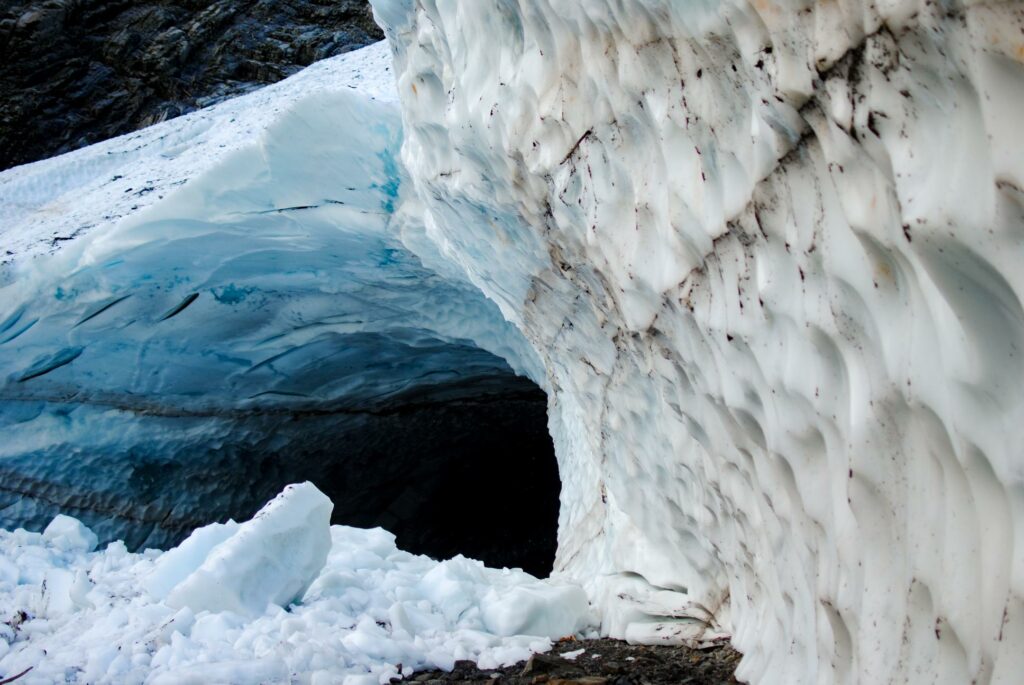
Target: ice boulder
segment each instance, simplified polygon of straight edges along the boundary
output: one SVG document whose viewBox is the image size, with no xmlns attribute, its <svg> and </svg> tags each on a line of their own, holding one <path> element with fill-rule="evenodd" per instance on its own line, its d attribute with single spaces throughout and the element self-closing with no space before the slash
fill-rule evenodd
<svg viewBox="0 0 1024 685">
<path fill-rule="evenodd" d="M 214 523 L 197 529 L 179 545 L 160 556 L 153 571 L 143 580 L 143 585 L 151 594 L 160 599 L 166 599 L 173 589 L 199 568 L 206 560 L 215 548 L 235 534 L 241 526 L 232 519 L 225 523 Z"/>
<path fill-rule="evenodd" d="M 46 528 L 43 533 L 43 539 L 64 551 L 72 551 L 91 552 L 96 548 L 98 541 L 96 534 L 79 520 L 62 514 L 56 516 Z"/>
<path fill-rule="evenodd" d="M 588 599 L 583 589 L 575 585 L 560 585 L 538 582 L 531 584 L 518 585 L 503 591 L 492 589 L 482 598 L 481 605 L 482 618 L 488 631 L 498 636 L 527 635 L 545 636 L 554 639 L 572 635 L 586 626 L 590 615 Z"/>
<path fill-rule="evenodd" d="M 288 486 L 250 520 L 240 525 L 235 532 L 211 549 L 197 568 L 169 590 L 165 603 L 176 608 L 187 607 L 194 611 L 231 611 L 244 616 L 254 617 L 263 614 L 269 604 L 285 606 L 302 596 L 323 568 L 331 547 L 330 520 L 333 503 L 310 482 Z M 157 576 L 151 578 L 150 590 L 162 590 L 162 584 L 173 577 L 174 568 L 156 570 Z M 183 549 L 190 545 L 191 537 L 177 551 L 183 565 L 192 558 L 191 551 L 201 552 L 202 544 L 194 543 L 195 550 Z"/>
<path fill-rule="evenodd" d="M 489 634 L 505 637 L 525 635 L 557 639 L 584 630 L 592 621 L 588 597 L 580 586 L 560 583 L 557 579 L 542 581 L 518 569 L 490 569 L 479 562 L 460 555 L 438 564 L 423 575 L 417 586 L 417 592 L 439 610 L 450 623 L 478 617 L 480 626 Z"/>
</svg>

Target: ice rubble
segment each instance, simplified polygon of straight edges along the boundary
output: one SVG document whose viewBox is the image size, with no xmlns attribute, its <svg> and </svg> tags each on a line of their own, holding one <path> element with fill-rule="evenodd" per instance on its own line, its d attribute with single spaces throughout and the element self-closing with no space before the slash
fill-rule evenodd
<svg viewBox="0 0 1024 685">
<path fill-rule="evenodd" d="M 427 234 L 528 338 L 544 362 L 563 485 L 558 570 L 591 583 L 610 633 L 644 639 L 694 637 L 708 623 L 729 630 L 744 656 L 739 675 L 758 683 L 1017 682 L 1024 671 L 1024 392 L 1024 269 L 1024 160 L 1019 113 L 1024 97 L 1024 6 L 1015 2 L 874 2 L 521 0 L 517 2 L 372 0 L 393 47 L 405 130 L 402 158 L 426 211 Z"/>
<path fill-rule="evenodd" d="M 309 483 L 290 486 L 249 522 L 197 529 L 178 549 L 129 554 L 121 542 L 92 553 L 95 536 L 75 520 L 64 516 L 52 527 L 62 535 L 0 531 L 0 604 L 13 620 L 0 624 L 0 679 L 31 669 L 19 682 L 47 684 L 52 682 L 127 683 L 250 683 L 293 682 L 374 685 L 421 667 L 451 668 L 455 660 L 473 658 L 485 668 L 516 661 L 550 647 L 551 639 L 585 629 L 590 618 L 586 595 L 578 585 L 540 581 L 518 570 L 493 570 L 461 556 L 442 562 L 396 550 L 394 537 L 383 530 L 327 526 L 330 502 Z M 61 545 L 61 540 L 91 537 L 90 544 Z"/>
<path fill-rule="evenodd" d="M 5 490 L 0 522 L 46 530 L 0 532 L 0 680 L 32 669 L 20 682 L 378 683 L 417 667 L 448 667 L 464 657 L 495 665 L 518 660 L 590 625 L 588 597 L 569 582 L 542 582 L 518 570 L 494 570 L 461 556 L 440 562 L 398 551 L 389 532 L 330 526 L 331 503 L 310 484 L 292 487 L 247 523 L 217 523 L 200 528 L 173 550 L 132 554 L 121 541 L 93 550 L 125 529 L 150 546 L 167 540 L 166 526 L 240 496 L 211 470 L 239 426 L 267 443 L 287 441 L 270 417 L 325 411 L 363 422 L 425 402 L 444 402 L 508 385 L 512 370 L 544 379 L 534 352 L 491 302 L 441 258 L 426 235 L 397 156 L 402 133 L 384 44 L 318 64 L 271 88 L 122 138 L 0 174 L 0 238 L 7 254 L 0 268 L 0 453 Z M 98 523 L 96 533 L 69 515 L 50 519 L 55 509 L 80 512 Z M 136 468 L 151 459 L 159 468 Z"/>
</svg>

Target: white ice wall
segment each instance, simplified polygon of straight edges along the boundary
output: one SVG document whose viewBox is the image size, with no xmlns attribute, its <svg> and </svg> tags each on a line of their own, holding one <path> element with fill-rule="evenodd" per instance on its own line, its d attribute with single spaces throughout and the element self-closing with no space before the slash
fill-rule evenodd
<svg viewBox="0 0 1024 685">
<path fill-rule="evenodd" d="M 373 0 L 393 47 L 405 128 L 403 157 L 426 213 L 426 236 L 519 326 L 545 361 L 563 484 L 558 569 L 588 582 L 605 610 L 605 630 L 635 638 L 680 640 L 698 633 L 701 619 L 729 631 L 745 656 L 739 675 L 757 683 L 1017 682 L 1024 671 L 1024 357 L 1024 118 L 1024 6 L 1020 2 L 583 0 Z"/>
</svg>

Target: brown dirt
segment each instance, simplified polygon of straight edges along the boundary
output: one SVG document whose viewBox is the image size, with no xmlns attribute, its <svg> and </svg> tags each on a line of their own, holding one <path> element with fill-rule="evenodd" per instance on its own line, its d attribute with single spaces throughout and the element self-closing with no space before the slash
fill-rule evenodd
<svg viewBox="0 0 1024 685">
<path fill-rule="evenodd" d="M 451 672 L 437 670 L 419 672 L 403 680 L 393 679 L 392 683 L 420 683 L 424 685 L 461 684 L 518 685 L 661 685 L 670 683 L 680 685 L 720 685 L 738 682 L 733 675 L 741 655 L 728 645 L 699 650 L 680 647 L 630 645 L 617 639 L 578 640 L 559 641 L 548 654 L 534 656 L 528 661 L 502 668 L 481 670 L 471 661 L 458 661 Z M 561 653 L 586 650 L 574 660 L 562 658 Z"/>
</svg>

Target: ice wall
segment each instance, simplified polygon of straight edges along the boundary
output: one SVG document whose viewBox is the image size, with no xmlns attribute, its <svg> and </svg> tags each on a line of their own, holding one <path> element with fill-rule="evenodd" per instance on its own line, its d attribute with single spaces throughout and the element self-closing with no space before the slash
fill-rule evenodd
<svg viewBox="0 0 1024 685">
<path fill-rule="evenodd" d="M 639 639 L 678 640 L 725 628 L 744 655 L 739 676 L 757 683 L 1017 682 L 1024 667 L 1024 460 L 1022 454 L 1024 164 L 1020 114 L 1024 99 L 1024 7 L 1019 2 L 793 1 L 372 0 L 393 47 L 405 128 L 402 156 L 425 210 L 426 236 L 521 329 L 544 360 L 563 484 L 558 569 L 590 582 L 610 632 Z"/>
</svg>

